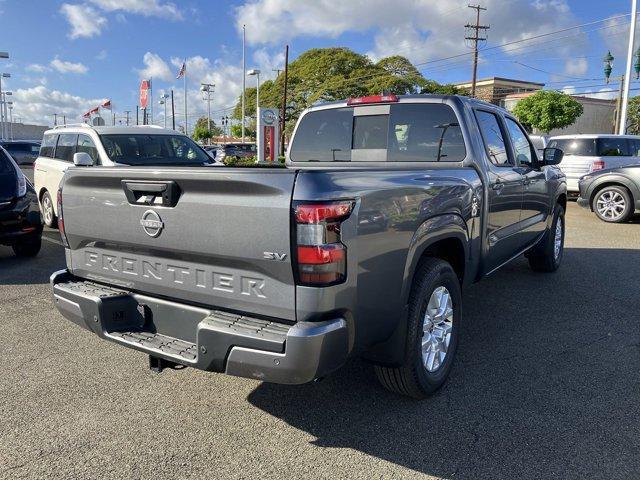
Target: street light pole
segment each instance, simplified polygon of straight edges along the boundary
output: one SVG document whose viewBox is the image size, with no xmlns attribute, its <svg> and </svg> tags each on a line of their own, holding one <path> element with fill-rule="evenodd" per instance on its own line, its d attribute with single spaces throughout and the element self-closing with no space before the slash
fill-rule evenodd
<svg viewBox="0 0 640 480">
<path fill-rule="evenodd" d="M 2 89 L 2 78 L 9 78 L 12 76 L 8 73 L 2 73 L 0 76 L 0 136 L 4 141 L 6 138 L 5 130 L 7 129 L 6 122 L 6 116 L 4 112 L 4 103 Z M 7 58 L 9 57 L 3 57 L 1 54 L 6 52 L 0 52 L 0 58 Z"/>
<path fill-rule="evenodd" d="M 256 98 L 256 117 L 258 113 L 259 103 L 260 81 L 260 75 L 261 71 L 258 69 L 252 69 L 246 73 L 250 76 L 255 76 L 257 77 Z"/>
<path fill-rule="evenodd" d="M 633 57 L 633 51 L 635 36 L 635 32 L 637 17 L 637 0 L 632 0 L 632 9 L 630 23 L 630 27 L 628 47 L 627 57 L 626 72 L 624 80 L 624 87 L 622 104 L 621 109 L 620 121 L 618 134 L 622 135 L 626 133 L 627 114 L 631 76 Z"/>
<path fill-rule="evenodd" d="M 9 137 L 10 135 L 10 140 L 13 141 L 13 116 L 12 112 L 14 107 L 13 106 L 13 102 L 8 102 L 9 114 L 9 120 L 10 130 Z"/>
</svg>

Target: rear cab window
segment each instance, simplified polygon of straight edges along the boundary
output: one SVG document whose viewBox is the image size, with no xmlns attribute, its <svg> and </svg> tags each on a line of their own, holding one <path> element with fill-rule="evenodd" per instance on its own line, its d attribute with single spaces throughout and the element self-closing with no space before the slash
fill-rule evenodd
<svg viewBox="0 0 640 480">
<path fill-rule="evenodd" d="M 309 112 L 301 120 L 291 146 L 290 157 L 293 162 L 356 162 L 361 161 L 384 162 L 459 162 L 465 159 L 466 150 L 463 136 L 456 115 L 449 105 L 438 103 L 395 103 L 325 109 Z"/>
</svg>

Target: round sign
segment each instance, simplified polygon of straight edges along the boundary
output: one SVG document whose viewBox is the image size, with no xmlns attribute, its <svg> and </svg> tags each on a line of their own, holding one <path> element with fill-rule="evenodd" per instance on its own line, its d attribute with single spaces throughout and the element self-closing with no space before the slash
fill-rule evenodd
<svg viewBox="0 0 640 480">
<path fill-rule="evenodd" d="M 273 124 L 276 120 L 277 117 L 275 112 L 272 110 L 265 110 L 261 112 L 261 117 L 264 124 L 269 125 Z"/>
</svg>

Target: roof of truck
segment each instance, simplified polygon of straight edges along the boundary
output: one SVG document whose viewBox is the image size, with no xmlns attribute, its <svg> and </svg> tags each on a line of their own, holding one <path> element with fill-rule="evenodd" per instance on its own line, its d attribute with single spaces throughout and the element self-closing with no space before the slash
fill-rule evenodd
<svg viewBox="0 0 640 480">
<path fill-rule="evenodd" d="M 501 107 L 491 103 L 464 95 L 434 94 L 412 94 L 410 95 L 396 95 L 399 103 L 410 103 L 414 101 L 418 103 L 426 101 L 432 102 L 443 101 L 458 101 L 472 104 L 478 106 L 486 106 L 506 111 L 506 110 Z M 346 106 L 348 99 L 329 102 L 319 102 L 312 105 L 308 110 L 312 110 L 333 107 Z M 392 104 L 397 102 L 381 102 L 377 104 Z"/>
</svg>

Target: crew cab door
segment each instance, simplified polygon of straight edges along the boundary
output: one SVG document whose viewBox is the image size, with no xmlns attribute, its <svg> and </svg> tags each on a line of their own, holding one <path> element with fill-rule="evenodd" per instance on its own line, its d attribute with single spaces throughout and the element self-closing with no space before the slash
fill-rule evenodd
<svg viewBox="0 0 640 480">
<path fill-rule="evenodd" d="M 487 222 L 484 234 L 487 247 L 485 255 L 485 273 L 489 273 L 507 261 L 520 250 L 522 240 L 518 234 L 520 230 L 520 220 L 523 198 L 523 176 L 511 153 L 505 128 L 499 114 L 486 110 L 476 110 L 475 113 L 483 140 L 488 161 L 488 209 Z"/>
<path fill-rule="evenodd" d="M 552 196 L 550 185 L 546 180 L 545 172 L 535 164 L 534 160 L 536 155 L 535 149 L 529 140 L 523 128 L 512 118 L 505 116 L 505 123 L 509 134 L 513 157 L 523 177 L 523 201 L 520 218 L 520 233 L 522 248 L 536 240 L 545 230 L 547 217 L 550 212 L 550 204 Z"/>
</svg>

